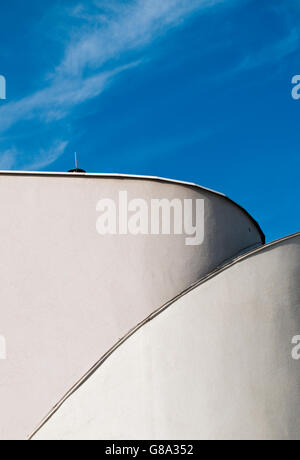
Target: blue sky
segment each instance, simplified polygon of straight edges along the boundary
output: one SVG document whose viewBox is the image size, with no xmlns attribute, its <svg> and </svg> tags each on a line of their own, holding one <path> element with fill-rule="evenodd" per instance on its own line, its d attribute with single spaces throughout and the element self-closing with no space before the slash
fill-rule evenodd
<svg viewBox="0 0 300 460">
<path fill-rule="evenodd" d="M 0 169 L 55 171 L 66 171 L 74 165 L 74 151 L 78 152 L 80 166 L 89 172 L 120 173 L 155 175 L 194 182 L 222 192 L 241 204 L 259 221 L 269 241 L 299 230 L 300 102 L 291 98 L 291 78 L 300 72 L 300 1 L 291 0 L 86 0 L 82 2 L 70 0 L 11 0 L 0 5 L 0 73 L 7 79 L 7 99 L 0 102 Z"/>
</svg>

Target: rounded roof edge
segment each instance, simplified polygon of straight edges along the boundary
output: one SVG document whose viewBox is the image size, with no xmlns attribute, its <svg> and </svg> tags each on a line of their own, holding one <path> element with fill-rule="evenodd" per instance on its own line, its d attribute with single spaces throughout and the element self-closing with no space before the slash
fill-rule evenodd
<svg viewBox="0 0 300 460">
<path fill-rule="evenodd" d="M 27 176 L 29 177 L 40 176 L 72 178 L 80 177 L 81 178 L 118 179 L 141 180 L 166 183 L 187 186 L 208 192 L 219 196 L 226 199 L 239 208 L 242 212 L 246 214 L 256 227 L 260 235 L 263 245 L 266 245 L 266 237 L 260 225 L 245 208 L 224 194 L 209 188 L 197 184 L 192 182 L 185 181 L 155 176 L 139 175 L 135 175 L 115 173 L 93 173 L 75 172 L 71 174 L 67 172 L 20 171 L 0 171 L 0 176 Z"/>
</svg>

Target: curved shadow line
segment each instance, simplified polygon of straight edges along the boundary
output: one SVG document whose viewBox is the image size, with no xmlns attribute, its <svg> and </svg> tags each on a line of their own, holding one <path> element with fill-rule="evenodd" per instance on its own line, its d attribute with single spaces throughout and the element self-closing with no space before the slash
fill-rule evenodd
<svg viewBox="0 0 300 460">
<path fill-rule="evenodd" d="M 98 370 L 101 366 L 117 349 L 140 329 L 145 325 L 167 309 L 178 300 L 201 285 L 225 271 L 238 263 L 242 262 L 255 255 L 261 253 L 279 245 L 284 242 L 300 237 L 300 232 L 298 232 L 289 236 L 285 237 L 263 246 L 256 247 L 248 252 L 238 256 L 223 264 L 193 284 L 185 290 L 156 310 L 144 320 L 138 324 L 133 328 L 109 350 L 101 358 L 66 394 L 54 407 L 38 426 L 28 439 L 31 440 L 69 398 L 74 393 Z"/>
</svg>

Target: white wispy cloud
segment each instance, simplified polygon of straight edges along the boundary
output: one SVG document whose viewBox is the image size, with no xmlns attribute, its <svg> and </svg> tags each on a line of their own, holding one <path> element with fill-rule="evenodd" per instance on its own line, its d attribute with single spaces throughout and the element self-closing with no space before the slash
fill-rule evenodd
<svg viewBox="0 0 300 460">
<path fill-rule="evenodd" d="M 109 72 L 101 72 L 93 76 L 86 78 L 69 79 L 65 78 L 54 82 L 49 86 L 29 96 L 14 102 L 12 102 L 0 108 L 0 132 L 5 132 L 13 125 L 18 122 L 38 118 L 43 120 L 49 122 L 61 119 L 68 115 L 71 109 L 80 104 L 101 94 L 106 88 L 112 78 L 121 72 L 138 64 L 134 62 L 125 66 L 119 67 Z"/>
<path fill-rule="evenodd" d="M 14 147 L 13 148 L 2 153 L 0 157 L 0 170 L 10 170 L 16 168 L 19 164 L 23 169 L 32 171 L 41 169 L 55 162 L 65 151 L 68 145 L 68 141 L 56 140 L 53 145 L 46 149 L 40 149 L 28 160 L 28 155 L 25 155 L 25 152 L 19 151 Z M 20 161 L 20 158 L 27 159 L 25 162 Z"/>
<path fill-rule="evenodd" d="M 138 65 L 143 61 L 131 62 L 121 66 L 118 62 L 123 55 L 151 44 L 157 38 L 186 19 L 191 13 L 205 9 L 224 2 L 223 0 L 136 0 L 126 3 L 119 1 L 96 1 L 76 5 L 71 12 L 72 16 L 82 19 L 82 26 L 74 33 L 66 47 L 62 61 L 58 64 L 53 74 L 48 77 L 43 88 L 19 100 L 11 102 L 0 108 L 0 133 L 2 134 L 21 121 L 36 120 L 48 123 L 59 120 L 69 115 L 73 108 L 89 100 L 99 96 L 108 86 L 116 76 L 133 67 Z M 65 150 L 66 146 L 53 150 L 57 153 L 40 151 L 41 161 L 34 164 L 37 169 L 45 166 Z M 0 165 L 2 157 L 3 164 L 10 164 L 8 159 L 18 156 L 16 152 L 9 154 L 6 150 L 0 157 Z M 110 69 L 105 71 L 104 66 L 110 62 Z"/>
<path fill-rule="evenodd" d="M 235 69 L 235 72 L 254 69 L 270 63 L 274 63 L 279 61 L 293 53 L 299 50 L 300 38 L 300 34 L 298 28 L 294 28 L 289 31 L 288 35 L 287 35 L 274 43 L 265 46 L 258 52 L 250 54 L 243 59 L 240 63 Z"/>
<path fill-rule="evenodd" d="M 185 18 L 187 14 L 202 7 L 207 7 L 220 2 L 221 0 L 172 0 L 138 0 L 125 5 L 120 2 L 115 8 L 118 12 L 103 25 L 103 20 L 100 22 L 97 15 L 90 16 L 87 25 L 83 26 L 78 38 L 74 38 L 67 47 L 64 58 L 58 66 L 49 83 L 42 89 L 18 101 L 12 102 L 0 108 L 0 132 L 4 132 L 17 122 L 21 120 L 40 117 L 48 121 L 61 118 L 67 115 L 73 107 L 101 94 L 113 77 L 133 66 L 140 62 L 129 63 L 128 65 L 118 66 L 109 71 L 101 71 L 101 67 L 109 60 L 120 57 L 122 53 L 151 43 L 160 33 L 165 32 L 168 27 L 173 26 Z M 92 76 L 84 76 L 84 72 L 88 70 L 95 72 Z M 84 6 L 78 9 L 84 12 Z"/>
<path fill-rule="evenodd" d="M 41 149 L 35 157 L 31 161 L 24 165 L 24 169 L 33 171 L 41 169 L 55 162 L 65 151 L 68 145 L 68 141 L 57 140 L 49 149 Z"/>
<path fill-rule="evenodd" d="M 68 117 L 76 107 L 99 96 L 110 86 L 117 76 L 143 63 L 143 59 L 133 57 L 135 51 L 143 50 L 161 36 L 181 24 L 195 12 L 199 13 L 220 4 L 232 6 L 236 0 L 133 0 L 126 2 L 115 0 L 94 0 L 78 3 L 75 7 L 64 10 L 71 20 L 76 22 L 68 33 L 69 38 L 63 49 L 62 58 L 57 64 L 51 74 L 47 73 L 39 89 L 35 92 L 21 99 L 6 103 L 0 107 L 0 135 L 6 134 L 3 151 L 0 155 L 0 169 L 9 169 L 21 164 L 26 169 L 40 169 L 57 160 L 67 147 L 68 141 L 48 139 L 52 145 L 47 149 L 39 149 L 32 161 L 26 164 L 21 160 L 26 156 L 26 152 L 20 152 L 16 147 L 7 149 L 10 138 L 13 145 L 14 136 L 9 130 L 15 127 L 20 122 L 28 121 L 39 122 L 47 126 Z M 248 53 L 236 67 L 227 72 L 230 75 L 257 68 L 282 59 L 299 49 L 300 37 L 299 29 L 291 24 L 288 34 L 280 40 L 261 47 L 259 51 Z"/>
<path fill-rule="evenodd" d="M 112 2 L 109 6 L 109 18 L 105 21 L 102 16 L 96 24 L 91 20 L 93 27 L 68 46 L 63 61 L 56 69 L 58 76 L 79 75 L 87 68 L 97 68 L 109 60 L 119 56 L 123 53 L 147 45 L 171 27 L 178 25 L 193 11 L 205 9 L 224 2 L 224 0 L 136 0 L 126 4 Z M 104 3 L 98 2 L 102 7 Z"/>
<path fill-rule="evenodd" d="M 8 170 L 12 169 L 15 163 L 17 152 L 14 148 L 13 149 L 7 150 L 6 150 L 1 154 L 0 159 L 0 170 Z"/>
</svg>

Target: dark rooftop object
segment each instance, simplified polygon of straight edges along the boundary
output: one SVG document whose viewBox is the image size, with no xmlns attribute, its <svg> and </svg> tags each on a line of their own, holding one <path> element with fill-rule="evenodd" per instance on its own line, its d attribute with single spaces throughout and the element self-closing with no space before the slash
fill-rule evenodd
<svg viewBox="0 0 300 460">
<path fill-rule="evenodd" d="M 85 170 L 76 168 L 76 169 L 69 170 L 68 172 L 71 173 L 86 173 L 86 172 Z"/>
<path fill-rule="evenodd" d="M 86 171 L 82 169 L 78 168 L 77 163 L 77 152 L 75 152 L 75 169 L 72 169 L 67 172 L 72 173 L 86 173 Z"/>
</svg>

